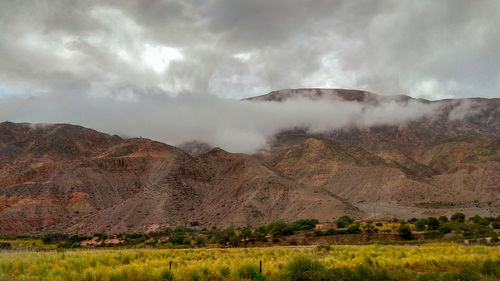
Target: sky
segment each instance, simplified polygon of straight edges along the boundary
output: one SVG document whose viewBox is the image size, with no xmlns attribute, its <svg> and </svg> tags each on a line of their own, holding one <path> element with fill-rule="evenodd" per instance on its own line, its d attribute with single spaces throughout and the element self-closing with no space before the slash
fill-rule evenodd
<svg viewBox="0 0 500 281">
<path fill-rule="evenodd" d="M 175 142 L 200 136 L 186 134 L 181 139 L 178 132 L 160 135 L 156 132 L 130 129 L 122 124 L 125 112 L 135 115 L 163 112 L 158 118 L 172 118 L 184 126 L 192 121 L 184 121 L 207 107 L 218 109 L 187 130 L 197 131 L 206 126 L 203 122 L 217 122 L 212 117 L 219 114 L 231 119 L 238 113 L 234 101 L 280 89 L 297 88 L 345 88 L 366 90 L 383 95 L 407 94 L 413 97 L 432 99 L 475 97 L 500 98 L 500 1 L 477 0 L 427 1 L 391 1 L 255 0 L 251 1 L 229 0 L 141 1 L 137 0 L 80 1 L 36 0 L 30 1 L 0 0 L 0 118 L 4 120 L 35 122 L 71 122 L 113 132 L 132 135 L 143 133 L 164 141 Z M 153 117 L 143 118 L 138 126 L 148 127 Z M 185 110 L 174 115 L 165 112 L 185 106 Z M 172 130 L 156 123 L 155 129 Z M 103 126 L 95 116 L 107 120 Z"/>
</svg>

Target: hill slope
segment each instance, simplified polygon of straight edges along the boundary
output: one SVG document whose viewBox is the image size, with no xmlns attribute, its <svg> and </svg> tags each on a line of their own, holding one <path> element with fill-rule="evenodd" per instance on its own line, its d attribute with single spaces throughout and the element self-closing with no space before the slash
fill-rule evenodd
<svg viewBox="0 0 500 281">
<path fill-rule="evenodd" d="M 439 101 L 416 100 L 406 96 L 385 97 L 362 91 L 336 89 L 299 89 L 279 91 L 245 101 L 280 102 L 297 96 L 314 99 L 325 97 L 374 106 L 387 101 L 402 103 L 411 102 L 440 105 L 435 115 L 392 126 L 361 127 L 311 134 L 305 127 L 277 134 L 269 149 L 252 155 L 231 153 L 196 142 L 186 144 L 183 149 L 197 155 L 192 157 L 178 148 L 143 138 L 124 139 L 78 126 L 64 124 L 44 125 L 0 123 L 0 233 L 43 233 L 48 232 L 89 233 L 147 232 L 166 226 L 176 226 L 196 221 L 207 227 L 259 225 L 278 219 L 293 220 L 304 218 L 328 220 L 345 214 L 362 218 L 379 217 L 404 217 L 442 215 L 460 211 L 470 214 L 489 215 L 489 204 L 494 213 L 500 210 L 500 99 L 443 100 Z M 455 117 L 465 103 L 472 114 Z"/>
</svg>

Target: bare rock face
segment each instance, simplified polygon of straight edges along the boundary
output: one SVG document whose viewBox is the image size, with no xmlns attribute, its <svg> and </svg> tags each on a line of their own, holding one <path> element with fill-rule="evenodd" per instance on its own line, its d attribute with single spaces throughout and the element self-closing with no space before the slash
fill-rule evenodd
<svg viewBox="0 0 500 281">
<path fill-rule="evenodd" d="M 470 214 L 488 215 L 491 207 L 495 216 L 500 209 L 500 99 L 467 99 L 475 109 L 475 114 L 458 118 L 449 118 L 464 101 L 450 100 L 434 101 L 416 100 L 406 96 L 385 97 L 362 91 L 337 89 L 299 89 L 278 91 L 246 101 L 279 102 L 298 96 L 313 99 L 326 97 L 345 101 L 374 105 L 387 100 L 401 102 L 409 101 L 441 105 L 436 116 L 393 126 L 371 127 L 311 134 L 302 129 L 280 132 L 268 150 L 252 155 L 232 153 L 197 142 L 188 143 L 178 148 L 143 138 L 124 139 L 78 126 L 63 124 L 45 125 L 0 123 L 0 234 L 58 232 L 87 234 L 94 233 L 146 232 L 196 221 L 207 227 L 254 226 L 280 219 L 289 220 L 315 218 L 324 221 L 343 215 L 365 218 L 437 216 L 460 211 Z"/>
</svg>

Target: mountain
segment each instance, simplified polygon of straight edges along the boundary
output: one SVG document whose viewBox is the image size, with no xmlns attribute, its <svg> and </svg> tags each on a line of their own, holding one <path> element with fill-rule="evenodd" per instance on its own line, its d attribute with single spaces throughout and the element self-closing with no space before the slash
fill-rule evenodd
<svg viewBox="0 0 500 281">
<path fill-rule="evenodd" d="M 292 89 L 272 92 L 267 95 L 246 99 L 252 101 L 282 102 L 297 97 L 314 99 L 327 98 L 369 105 L 377 105 L 384 102 L 396 102 L 403 103 L 414 102 L 436 106 L 436 110 L 432 116 L 425 116 L 416 120 L 391 126 L 369 126 L 311 134 L 306 128 L 280 132 L 274 139 L 270 152 L 263 157 L 264 161 L 296 180 L 320 186 L 346 199 L 367 213 L 371 211 L 380 217 L 393 215 L 404 217 L 446 214 L 458 211 L 488 215 L 491 203 L 498 208 L 500 193 L 500 100 L 479 98 L 431 101 L 403 96 L 381 96 L 363 91 L 336 89 Z M 348 155 L 345 160 L 339 161 L 340 155 Z"/>
<path fill-rule="evenodd" d="M 205 227 L 254 226 L 280 219 L 290 220 L 313 217 L 326 222 L 342 215 L 364 218 L 403 218 L 444 215 L 459 211 L 469 214 L 496 215 L 500 208 L 500 99 L 471 99 L 431 101 L 403 96 L 381 96 L 363 91 L 336 89 L 296 89 L 271 92 L 267 95 L 247 99 L 241 102 L 283 102 L 291 98 L 327 98 L 373 106 L 386 102 L 419 103 L 437 107 L 433 115 L 392 126 L 370 126 L 314 133 L 302 128 L 281 132 L 272 139 L 270 147 L 251 155 L 227 152 L 198 141 L 188 142 L 178 148 L 144 138 L 125 139 L 78 126 L 65 124 L 0 123 L 0 234 L 61 232 L 86 234 L 95 233 L 146 232 L 196 221 Z"/>
<path fill-rule="evenodd" d="M 17 124 L 5 122 L 0 124 L 1 141 L 0 148 L 2 181 L 0 188 L 0 233 L 43 233 L 47 232 L 92 233 L 100 232 L 117 233 L 130 231 L 145 232 L 168 226 L 175 226 L 197 221 L 207 226 L 256 225 L 282 219 L 308 218 L 318 216 L 325 219 L 344 214 L 358 216 L 362 214 L 357 208 L 327 191 L 293 181 L 250 155 L 229 153 L 217 148 L 194 158 L 177 148 L 143 138 L 124 139 L 81 127 L 66 124 L 46 125 Z"/>
</svg>

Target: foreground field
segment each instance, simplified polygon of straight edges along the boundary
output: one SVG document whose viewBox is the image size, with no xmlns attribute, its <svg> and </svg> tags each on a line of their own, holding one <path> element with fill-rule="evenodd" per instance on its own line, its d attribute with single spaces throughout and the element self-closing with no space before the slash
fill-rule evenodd
<svg viewBox="0 0 500 281">
<path fill-rule="evenodd" d="M 60 252 L 0 252 L 0 280 L 163 280 L 354 280 L 500 280 L 500 248 L 484 246 L 463 246 L 452 244 L 434 244 L 419 247 L 405 246 L 358 246 L 299 248 L 199 249 L 175 250 L 76 250 Z M 259 273 L 259 264 L 262 260 L 262 274 Z"/>
</svg>

